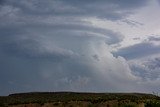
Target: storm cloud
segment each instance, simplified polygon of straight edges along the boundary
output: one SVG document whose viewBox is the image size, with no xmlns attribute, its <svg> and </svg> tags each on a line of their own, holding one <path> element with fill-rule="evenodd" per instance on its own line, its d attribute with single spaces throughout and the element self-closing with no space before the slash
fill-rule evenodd
<svg viewBox="0 0 160 107">
<path fill-rule="evenodd" d="M 121 48 L 114 53 L 112 51 L 113 46 L 121 44 L 127 36 L 122 34 L 124 33 L 114 29 L 96 26 L 90 22 L 90 18 L 106 21 L 110 21 L 117 24 L 119 22 L 124 22 L 130 26 L 127 18 L 135 14 L 137 10 L 149 4 L 148 0 L 134 0 L 132 1 L 126 0 L 52 0 L 2 0 L 0 3 L 0 73 L 0 95 L 5 95 L 16 92 L 41 91 L 70 91 L 105 92 L 147 92 L 154 91 L 152 87 L 144 91 L 145 87 L 149 87 L 144 80 L 143 75 L 138 74 L 134 71 L 139 70 L 138 72 L 143 72 L 144 70 L 134 63 L 129 63 L 128 60 L 150 55 L 159 53 L 159 47 L 150 43 L 141 43 L 125 48 Z M 157 80 L 150 79 L 151 86 L 154 87 L 159 77 L 155 77 Z M 146 78 L 153 78 L 154 74 L 150 73 L 151 77 L 147 75 Z M 156 64 L 151 69 L 155 69 Z M 158 75 L 158 70 L 154 71 Z M 152 41 L 156 38 L 150 38 Z M 154 61 L 150 63 L 159 63 Z M 147 52 L 150 48 L 151 52 Z M 138 21 L 131 21 L 135 23 Z"/>
</svg>

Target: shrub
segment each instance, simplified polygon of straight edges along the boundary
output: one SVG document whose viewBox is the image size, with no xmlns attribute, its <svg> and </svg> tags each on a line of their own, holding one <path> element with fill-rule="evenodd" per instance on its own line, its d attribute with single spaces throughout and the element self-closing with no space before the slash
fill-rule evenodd
<svg viewBox="0 0 160 107">
<path fill-rule="evenodd" d="M 150 101 L 145 103 L 145 107 L 160 107 L 160 101 Z"/>
<path fill-rule="evenodd" d="M 5 104 L 0 102 L 0 107 L 5 107 Z"/>
<path fill-rule="evenodd" d="M 137 107 L 137 104 L 133 103 L 125 103 L 127 104 L 123 104 L 119 107 Z"/>
</svg>

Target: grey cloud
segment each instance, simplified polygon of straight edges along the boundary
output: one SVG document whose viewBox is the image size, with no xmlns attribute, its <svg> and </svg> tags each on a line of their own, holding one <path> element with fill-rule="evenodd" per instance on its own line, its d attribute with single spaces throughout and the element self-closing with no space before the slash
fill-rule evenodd
<svg viewBox="0 0 160 107">
<path fill-rule="evenodd" d="M 108 20 L 120 20 L 133 12 L 133 10 L 144 5 L 148 0 L 141 1 L 137 0 L 132 1 L 124 0 L 119 1 L 115 0 L 102 0 L 98 1 L 84 0 L 47 0 L 25 0 L 21 1 L 17 0 L 4 0 L 0 5 L 0 16 L 1 20 L 0 31 L 0 72 L 0 94 L 6 94 L 15 92 L 36 91 L 65 91 L 69 90 L 76 91 L 100 91 L 98 92 L 107 91 L 129 91 L 134 90 L 135 85 L 137 85 L 137 77 L 133 75 L 125 59 L 121 57 L 116 58 L 112 55 L 107 47 L 110 45 L 119 43 L 123 40 L 123 36 L 119 33 L 111 30 L 99 28 L 86 21 L 82 21 L 83 18 L 93 17 L 104 18 Z M 148 47 L 152 47 L 152 45 L 147 45 Z"/>
<path fill-rule="evenodd" d="M 135 75 L 139 76 L 145 80 L 152 80 L 150 81 L 156 80 L 160 78 L 160 71 L 159 73 L 160 67 L 160 58 L 158 57 L 151 58 L 145 57 L 147 58 L 142 59 L 144 60 L 134 61 L 130 63 L 130 67 L 135 74 Z"/>
<path fill-rule="evenodd" d="M 144 24 L 136 21 L 135 21 L 127 19 L 123 19 L 122 22 L 127 23 L 127 24 L 133 26 L 131 27 L 141 26 Z"/>
<path fill-rule="evenodd" d="M 129 9 L 127 10 L 134 9 L 135 9 L 135 7 L 141 6 L 145 4 L 147 1 L 148 0 L 143 1 L 139 1 L 137 0 L 129 2 L 130 1 L 124 0 L 119 1 L 115 0 L 106 0 L 108 1 L 102 0 L 98 1 L 94 0 L 93 2 L 93 0 L 81 1 L 75 0 L 71 0 L 67 1 L 63 0 L 65 2 L 72 5 L 72 6 L 79 7 L 77 8 L 82 9 L 83 14 L 88 13 L 92 14 L 93 15 L 97 14 L 97 17 L 107 18 L 113 20 L 122 18 L 128 14 L 129 13 L 131 12 L 127 11 L 124 11 L 124 9 Z M 103 11 L 104 10 L 106 11 Z"/>
<path fill-rule="evenodd" d="M 158 0 L 157 1 L 160 5 L 160 0 Z"/>
<path fill-rule="evenodd" d="M 149 39 L 147 40 L 152 41 L 160 41 L 160 37 L 155 36 L 151 36 L 147 38 Z"/>
<path fill-rule="evenodd" d="M 89 48 L 88 46 L 91 41 L 95 41 L 95 43 L 103 41 L 107 47 L 106 41 L 108 36 L 112 39 L 112 35 L 116 35 L 111 41 L 114 41 L 119 35 L 109 30 L 101 29 L 89 26 L 77 25 L 66 26 L 58 25 L 44 25 L 46 26 L 38 25 L 16 25 L 16 27 L 11 26 L 9 27 L 1 27 L 0 30 L 1 35 L 0 50 L 1 65 L 0 66 L 2 72 L 0 72 L 1 80 L 4 84 L 1 90 L 2 94 L 17 92 L 34 91 L 65 91 L 69 90 L 76 91 L 103 91 L 107 88 L 102 84 L 102 81 L 96 81 L 101 77 L 97 78 L 95 77 L 93 71 L 91 64 L 93 61 L 87 58 L 95 53 L 90 53 L 84 51 Z M 97 34 L 102 35 L 106 34 L 105 38 L 97 35 Z M 113 89 L 117 85 L 112 85 L 111 85 Z M 95 87 L 97 83 L 100 86 Z M 86 56 L 82 56 L 83 53 Z M 40 82 L 42 84 L 36 84 Z M 91 33 L 89 37 L 89 32 Z M 107 89 L 111 90 L 110 88 Z"/>
<path fill-rule="evenodd" d="M 127 59 L 129 60 L 138 58 L 147 56 L 159 53 L 160 51 L 160 50 L 159 46 L 155 46 L 154 44 L 147 42 L 141 42 L 143 43 L 136 44 L 132 46 L 127 47 L 120 49 L 116 52 L 114 52 L 112 53 L 116 56 L 122 56 Z"/>
<path fill-rule="evenodd" d="M 122 91 L 127 90 L 131 90 L 134 88 L 129 86 L 132 82 L 135 82 L 134 78 L 136 78 L 128 72 L 131 72 L 127 69 L 127 65 L 124 59 L 119 58 L 117 59 L 112 56 L 110 52 L 108 52 L 106 47 L 107 47 L 103 39 L 103 42 L 99 40 L 91 41 L 96 44 L 91 45 L 81 41 L 82 46 L 84 46 L 86 50 L 90 50 L 89 52 L 84 50 L 81 53 L 85 54 L 85 56 L 74 56 L 70 58 L 67 58 L 63 60 L 54 60 L 50 58 L 49 59 L 39 58 L 33 59 L 35 58 L 21 57 L 15 57 L 9 54 L 16 54 L 14 53 L 6 54 L 0 53 L 1 60 L 0 61 L 2 63 L 0 67 L 1 67 L 2 72 L 0 72 L 1 80 L 4 84 L 2 89 L 3 94 L 11 93 L 15 92 L 36 91 L 89 91 L 100 92 L 108 90 L 113 91 L 118 91 L 115 89 L 118 89 Z M 92 58 L 94 57 L 89 58 L 94 54 L 98 55 L 100 60 L 99 61 L 95 63 L 95 59 Z M 111 64 L 113 64 L 114 62 L 117 66 L 116 68 L 111 66 L 115 66 Z M 127 84 L 128 84 L 128 88 L 122 88 Z M 103 45 L 99 45 L 97 44 L 102 43 Z M 123 86 L 122 83 L 126 82 Z M 122 85 L 120 86 L 116 84 L 120 84 Z M 117 72 L 117 68 L 118 70 L 120 72 Z M 103 64 L 107 64 L 107 66 L 105 65 Z M 42 84 L 37 84 L 40 83 Z"/>
<path fill-rule="evenodd" d="M 34 52 L 34 50 L 37 52 L 39 51 L 50 47 L 50 49 L 54 48 L 58 50 L 60 51 L 60 48 L 58 49 L 59 45 L 63 48 L 66 48 L 66 46 L 69 48 L 74 46 L 68 44 L 67 40 L 70 41 L 69 39 L 73 39 L 82 40 L 84 41 L 84 37 L 87 40 L 91 38 L 101 39 L 105 39 L 107 44 L 115 44 L 122 41 L 123 40 L 123 36 L 122 35 L 117 33 L 110 30 L 93 27 L 89 25 L 85 25 L 69 24 L 63 24 L 59 23 L 61 24 L 45 25 L 38 24 L 36 25 L 32 24 L 26 25 L 16 25 L 16 27 L 15 28 L 9 27 L 10 28 L 4 27 L 0 28 L 1 35 L 1 41 L 2 39 L 1 45 L 2 49 L 5 48 L 4 50 L 7 49 L 12 49 L 12 52 L 16 52 L 16 51 L 16 49 L 20 49 L 17 51 L 22 52 L 27 51 L 27 53 L 28 53 L 33 50 Z M 72 43 L 73 45 L 74 41 L 72 41 Z M 71 53 L 71 51 L 69 52 L 68 50 L 68 53 Z M 74 43 L 77 44 L 78 44 L 78 42 Z M 56 41 L 58 40 L 59 42 Z M 37 50 L 36 50 L 35 49 L 39 49 Z M 52 47 L 51 45 L 52 43 Z"/>
<path fill-rule="evenodd" d="M 83 1 L 71 0 L 53 0 L 55 1 L 49 0 L 44 1 L 42 0 L 38 0 L 26 1 L 28 0 L 19 1 L 13 0 L 15 1 L 9 0 L 5 1 L 6 4 L 12 5 L 21 9 L 24 13 L 29 14 L 35 15 L 39 15 L 41 14 L 46 15 L 50 14 L 58 16 L 76 16 L 83 17 L 85 16 L 94 17 L 106 18 L 112 20 L 118 20 L 124 18 L 129 14 L 131 14 L 131 11 L 135 9 L 137 9 L 137 7 L 141 7 L 141 6 L 145 5 L 148 0 L 139 1 L 139 0 L 130 1 L 124 0 L 119 1 L 115 0 L 105 0 L 95 1 L 87 0 Z"/>
<path fill-rule="evenodd" d="M 57 46 L 52 43 L 52 44 L 48 42 L 49 43 L 44 42 L 44 41 L 42 42 L 43 37 L 42 39 L 40 36 L 35 36 L 31 34 L 27 34 L 20 33 L 20 34 L 15 31 L 15 32 L 10 35 L 11 31 L 10 33 L 2 32 L 2 34 L 6 34 L 5 35 L 1 37 L 1 41 L 0 46 L 1 47 L 0 52 L 4 54 L 6 54 L 10 56 L 24 57 L 29 58 L 46 58 L 59 59 L 72 56 L 74 53 L 70 50 L 64 49 Z"/>
<path fill-rule="evenodd" d="M 139 59 L 136 59 L 129 61 L 130 70 L 131 69 L 133 74 L 140 78 L 141 78 L 139 82 L 139 85 L 141 85 L 137 87 L 143 87 L 140 89 L 143 89 L 142 92 L 144 91 L 151 92 L 159 92 L 159 88 L 158 85 L 159 87 L 160 73 L 160 60 L 159 55 L 155 55 L 157 56 L 147 56 L 143 58 Z"/>
<path fill-rule="evenodd" d="M 140 38 L 133 38 L 133 40 L 140 40 Z"/>
<path fill-rule="evenodd" d="M 97 56 L 99 55 L 94 55 L 92 56 L 95 60 L 100 61 L 99 57 Z"/>
</svg>

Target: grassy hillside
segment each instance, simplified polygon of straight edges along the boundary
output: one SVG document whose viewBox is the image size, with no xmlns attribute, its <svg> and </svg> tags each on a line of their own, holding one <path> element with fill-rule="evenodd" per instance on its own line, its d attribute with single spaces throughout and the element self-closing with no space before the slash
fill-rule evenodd
<svg viewBox="0 0 160 107">
<path fill-rule="evenodd" d="M 95 107 L 97 104 L 97 107 L 100 103 L 101 105 L 107 102 L 108 107 L 112 107 L 108 105 L 113 105 L 114 102 L 117 106 L 118 107 L 133 107 L 137 104 L 145 103 L 146 107 L 152 107 L 153 104 L 153 107 L 160 107 L 159 101 L 160 99 L 158 96 L 155 96 L 151 94 L 132 93 L 83 93 L 65 92 L 33 92 L 31 93 L 26 93 L 12 94 L 8 96 L 1 96 L 0 99 L 0 107 L 6 107 L 14 105 L 27 104 L 36 104 L 43 105 L 46 103 L 53 103 L 53 105 L 57 105 L 57 107 L 58 107 L 58 105 L 64 106 L 71 102 L 75 102 L 78 104 L 77 102 L 82 103 L 86 102 L 87 103 L 86 105 L 88 106 L 92 104 L 92 106 L 90 107 Z M 113 103 L 111 104 L 108 104 L 108 102 Z M 73 104 L 71 105 L 74 107 Z"/>
</svg>

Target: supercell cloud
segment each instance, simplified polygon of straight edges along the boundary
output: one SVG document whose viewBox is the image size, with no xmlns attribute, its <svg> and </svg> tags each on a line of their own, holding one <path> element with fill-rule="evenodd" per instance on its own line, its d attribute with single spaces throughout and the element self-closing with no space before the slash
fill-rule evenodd
<svg viewBox="0 0 160 107">
<path fill-rule="evenodd" d="M 153 92 L 151 91 L 159 92 L 158 87 L 160 84 L 160 57 L 159 38 L 160 32 L 158 31 L 160 23 L 154 22 L 157 27 L 151 27 L 154 25 L 148 22 L 148 21 L 159 15 L 159 12 L 154 16 L 145 19 L 141 16 L 146 17 L 147 10 L 154 11 L 159 8 L 158 1 L 140 0 L 128 1 L 130 0 L 19 0 L 2 0 L 0 3 L 0 77 L 0 95 L 6 95 L 10 93 L 20 92 L 41 91 L 58 91 L 103 92 Z M 155 6 L 158 8 L 153 8 Z"/>
</svg>

